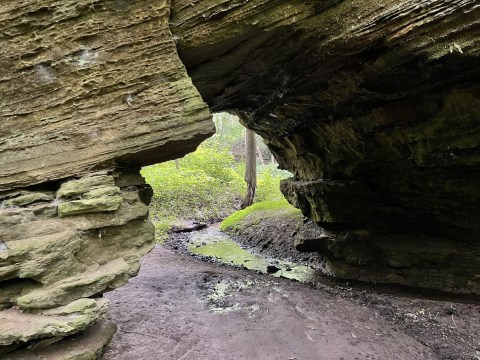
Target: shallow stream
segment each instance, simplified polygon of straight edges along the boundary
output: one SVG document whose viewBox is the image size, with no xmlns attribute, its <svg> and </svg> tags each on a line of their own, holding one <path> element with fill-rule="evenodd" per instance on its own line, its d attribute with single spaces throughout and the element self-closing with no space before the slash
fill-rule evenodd
<svg viewBox="0 0 480 360">
<path fill-rule="evenodd" d="M 314 280 L 317 271 L 309 267 L 289 262 L 276 259 L 267 258 L 254 254 L 243 248 L 228 236 L 220 231 L 217 226 L 212 226 L 205 230 L 191 233 L 191 239 L 187 249 L 192 253 L 213 258 L 226 264 L 233 265 L 242 266 L 248 269 L 270 274 L 275 277 L 281 277 L 295 280 L 306 283 Z"/>
</svg>

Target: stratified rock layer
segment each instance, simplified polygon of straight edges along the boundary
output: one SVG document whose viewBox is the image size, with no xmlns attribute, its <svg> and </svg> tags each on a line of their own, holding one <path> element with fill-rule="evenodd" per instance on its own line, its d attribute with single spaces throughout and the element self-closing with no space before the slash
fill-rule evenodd
<svg viewBox="0 0 480 360">
<path fill-rule="evenodd" d="M 123 285 L 139 271 L 140 257 L 152 249 L 154 242 L 154 227 L 147 219 L 151 191 L 139 174 L 140 166 L 179 157 L 193 150 L 214 131 L 209 110 L 194 86 L 177 54 L 174 38 L 169 28 L 170 1 L 108 1 L 5 0 L 0 9 L 0 311 L 0 354 L 19 349 L 65 345 L 61 338 L 83 331 L 94 324 L 106 309 L 106 304 L 97 299 L 102 293 Z M 101 350 L 113 331 L 110 327 L 90 352 L 75 348 L 70 352 L 30 351 L 25 358 L 94 359 L 101 355 Z M 23 350 L 18 350 L 12 357 L 18 359 Z M 70 315 L 64 309 L 78 309 Z"/>
<path fill-rule="evenodd" d="M 291 171 L 295 177 L 283 184 L 282 190 L 288 199 L 308 216 L 338 237 L 321 240 L 315 248 L 328 256 L 330 272 L 337 276 L 377 282 L 390 282 L 465 293 L 480 293 L 480 226 L 477 220 L 480 214 L 480 40 L 478 36 L 480 11 L 477 0 L 427 1 L 422 0 L 356 1 L 218 1 L 198 0 L 190 7 L 187 0 L 173 1 L 172 29 L 179 39 L 179 51 L 195 84 L 208 104 L 216 111 L 228 110 L 239 113 L 245 125 L 262 135 L 282 167 Z"/>
<path fill-rule="evenodd" d="M 115 324 L 102 320 L 82 333 L 53 343 L 48 346 L 18 350 L 6 355 L 1 359 L 8 360 L 36 360 L 40 359 L 57 360 L 95 360 L 100 358 L 116 330 Z"/>
<path fill-rule="evenodd" d="M 89 298 L 123 285 L 139 271 L 141 257 L 154 247 L 154 227 L 148 220 L 148 202 L 152 192 L 138 173 L 124 174 L 110 174 L 103 172 L 61 183 L 57 191 L 31 191 L 25 193 L 19 189 L 1 196 L 4 204 L 0 214 L 0 310 L 0 343 L 0 353 L 32 341 L 43 344 L 57 341 L 64 337 L 84 330 L 90 326 L 106 312 L 107 304 L 103 299 L 95 300 Z M 80 207 L 74 204 L 89 201 L 87 206 Z M 105 207 L 106 203 L 115 205 Z"/>
<path fill-rule="evenodd" d="M 132 1 L 64 0 L 4 0 L 0 9 L 0 118 L 0 191 L 38 184 L 87 173 L 93 169 L 149 164 L 172 159 L 194 150 L 199 143 L 214 131 L 207 106 L 193 86 L 178 56 L 173 37 L 169 29 L 170 4 L 167 0 L 151 2 L 140 0 Z"/>
<path fill-rule="evenodd" d="M 176 158 L 194 149 L 214 131 L 207 104 L 215 111 L 229 110 L 241 114 L 243 123 L 263 136 L 282 167 L 291 170 L 295 177 L 281 185 L 288 200 L 328 230 L 329 236 L 319 239 L 318 248 L 328 256 L 330 273 L 347 278 L 398 283 L 464 293 L 480 293 L 480 257 L 479 246 L 480 184 L 480 40 L 478 36 L 480 11 L 477 0 L 386 0 L 330 1 L 278 0 L 176 0 L 168 1 L 122 0 L 3 0 L 0 11 L 0 309 L 9 314 L 55 323 L 63 310 L 125 283 L 139 271 L 139 258 L 153 247 L 153 227 L 146 219 L 151 191 L 139 176 L 139 166 Z M 17 332 L 9 330 L 2 353 L 35 344 L 43 347 L 92 324 L 103 311 L 98 311 L 79 327 L 68 327 L 54 335 L 41 328 Z M 90 358 L 100 357 L 103 344 L 96 343 Z M 88 358 L 74 351 L 54 358 Z"/>
<path fill-rule="evenodd" d="M 108 304 L 108 300 L 102 299 L 96 301 L 93 299 L 78 299 L 67 305 L 31 314 L 25 313 L 20 310 L 11 308 L 7 310 L 0 312 L 0 346 L 6 346 L 43 338 L 54 338 L 57 340 L 69 335 L 84 330 L 91 325 L 101 316 L 105 313 Z"/>
</svg>

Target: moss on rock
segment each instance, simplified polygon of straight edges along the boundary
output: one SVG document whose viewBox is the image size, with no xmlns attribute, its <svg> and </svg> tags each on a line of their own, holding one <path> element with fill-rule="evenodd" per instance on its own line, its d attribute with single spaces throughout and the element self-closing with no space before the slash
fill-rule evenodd
<svg viewBox="0 0 480 360">
<path fill-rule="evenodd" d="M 92 213 L 107 212 L 114 211 L 118 209 L 123 202 L 123 198 L 120 196 L 104 196 L 96 198 L 81 200 L 76 200 L 62 203 L 58 205 L 58 213 L 60 217 L 72 216 L 75 215 Z"/>
</svg>

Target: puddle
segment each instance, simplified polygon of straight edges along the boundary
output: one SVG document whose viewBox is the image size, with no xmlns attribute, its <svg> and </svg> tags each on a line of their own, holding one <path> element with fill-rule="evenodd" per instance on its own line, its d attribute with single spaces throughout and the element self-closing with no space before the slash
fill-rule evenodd
<svg viewBox="0 0 480 360">
<path fill-rule="evenodd" d="M 275 277 L 281 277 L 295 280 L 306 283 L 315 280 L 315 270 L 309 267 L 275 259 L 269 259 L 253 254 L 239 246 L 238 244 L 216 228 L 212 227 L 207 230 L 191 233 L 191 241 L 188 246 L 188 250 L 193 253 L 214 258 L 223 263 L 232 265 L 243 266 L 248 269 L 270 274 Z"/>
</svg>

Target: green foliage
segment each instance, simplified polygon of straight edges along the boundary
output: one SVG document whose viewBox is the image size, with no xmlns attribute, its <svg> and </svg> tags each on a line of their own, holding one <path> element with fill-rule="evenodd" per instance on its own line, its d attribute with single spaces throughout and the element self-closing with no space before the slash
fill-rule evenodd
<svg viewBox="0 0 480 360">
<path fill-rule="evenodd" d="M 175 218 L 193 219 L 203 221 L 213 221 L 221 219 L 230 213 L 234 202 L 242 197 L 243 189 L 243 177 L 237 170 L 232 156 L 227 153 L 204 146 L 195 152 L 178 161 L 178 170 L 174 162 L 168 162 L 147 167 L 142 170 L 142 174 L 154 190 L 154 196 L 151 207 L 152 214 L 157 217 L 171 216 Z"/>
<path fill-rule="evenodd" d="M 164 212 L 160 211 L 156 211 L 156 212 L 152 210 L 151 213 L 154 214 L 152 218 L 155 228 L 155 239 L 157 243 L 163 243 L 169 236 L 168 232 L 173 226 L 178 224 L 179 222 L 177 218 Z"/>
<path fill-rule="evenodd" d="M 154 190 L 154 196 L 150 208 L 151 217 L 156 227 L 156 239 L 160 242 L 168 238 L 168 230 L 174 225 L 178 225 L 187 220 L 193 220 L 211 222 L 222 220 L 233 212 L 245 195 L 246 189 L 246 184 L 244 180 L 245 162 L 236 160 L 232 154 L 231 149 L 238 141 L 243 141 L 244 129 L 232 115 L 222 114 L 214 117 L 217 128 L 217 134 L 202 144 L 194 153 L 188 154 L 184 158 L 142 168 L 142 174 Z M 257 193 L 255 201 L 267 201 L 283 199 L 279 189 L 279 183 L 281 179 L 290 176 L 288 172 L 276 169 L 274 165 L 258 165 L 257 170 Z"/>
<path fill-rule="evenodd" d="M 240 141 L 243 141 L 245 129 L 239 122 L 238 118 L 236 116 L 226 113 L 221 113 L 219 114 L 215 114 L 213 118 L 216 128 L 216 134 L 211 138 L 207 142 L 216 147 L 225 149 L 229 152 L 235 144 Z"/>
<path fill-rule="evenodd" d="M 290 172 L 283 170 L 279 170 L 273 163 L 268 165 L 261 165 L 257 166 L 257 188 L 256 193 L 255 202 L 271 201 L 276 200 L 283 199 L 283 196 L 280 191 L 280 180 L 284 179 L 291 176 Z"/>
<path fill-rule="evenodd" d="M 188 155 L 179 161 L 179 165 L 181 170 L 185 175 L 189 176 L 197 174 L 201 174 L 206 177 L 211 181 L 214 179 L 221 183 L 225 184 L 239 180 L 239 175 L 241 174 L 234 161 L 233 156 L 224 149 L 217 149 L 209 143 L 205 143 L 205 145 L 199 147 L 195 152 Z"/>
</svg>

